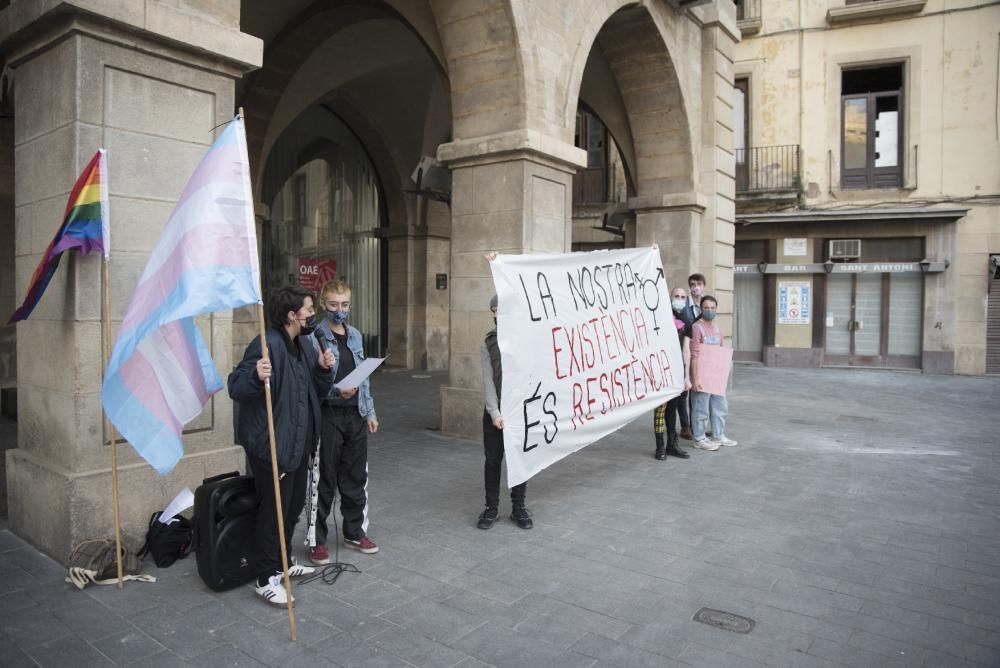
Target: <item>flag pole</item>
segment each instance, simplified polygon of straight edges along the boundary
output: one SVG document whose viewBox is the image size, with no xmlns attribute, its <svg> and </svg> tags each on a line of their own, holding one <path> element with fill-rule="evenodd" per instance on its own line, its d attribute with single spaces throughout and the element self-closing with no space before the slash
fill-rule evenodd
<svg viewBox="0 0 1000 668">
<path fill-rule="evenodd" d="M 283 575 L 290 629 L 290 636 L 292 641 L 297 640 L 296 624 L 293 610 L 284 522 L 280 488 L 272 405 L 270 378 L 264 382 L 269 439 L 270 455 L 272 466 L 273 482 Z M 267 346 L 263 304 L 258 304 L 258 314 L 262 357 L 265 362 L 269 362 L 269 354 Z"/>
<path fill-rule="evenodd" d="M 290 640 L 297 641 L 297 635 L 295 619 L 293 608 L 285 533 L 283 510 L 280 488 L 280 480 L 277 459 L 270 378 L 264 382 L 269 441 L 269 449 L 272 466 L 273 483 L 278 530 L 283 572 L 283 577 L 290 630 Z M 264 316 L 263 302 L 258 302 L 259 334 L 263 361 L 269 362 L 269 353 L 266 338 L 266 328 Z M 245 118 L 242 105 L 237 112 L 242 124 Z M 241 129 L 244 134 L 243 142 L 245 147 L 245 124 Z M 248 176 L 246 187 L 250 187 Z"/>
<path fill-rule="evenodd" d="M 116 552 L 117 585 L 119 589 L 123 588 L 123 572 L 119 499 L 118 476 L 117 447 L 117 436 L 115 427 L 105 413 L 104 419 L 110 433 L 112 489 Z M 104 339 L 106 357 L 109 363 L 112 352 L 111 336 L 110 285 L 109 258 L 106 254 L 103 259 L 103 298 L 104 302 L 103 317 Z"/>
</svg>

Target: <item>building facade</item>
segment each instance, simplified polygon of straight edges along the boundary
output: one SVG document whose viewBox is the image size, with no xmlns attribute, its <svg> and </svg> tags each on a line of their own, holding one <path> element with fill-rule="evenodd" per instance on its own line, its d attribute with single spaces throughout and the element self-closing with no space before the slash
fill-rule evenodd
<svg viewBox="0 0 1000 668">
<path fill-rule="evenodd" d="M 671 285 L 701 270 L 719 299 L 723 329 L 731 327 L 734 253 L 733 53 L 738 34 L 735 5 L 697 0 L 115 0 L 0 1 L 0 46 L 5 66 L 0 161 L 0 304 L 12 312 L 57 225 L 70 187 L 87 159 L 99 145 L 108 149 L 112 230 L 111 319 L 119 319 L 174 201 L 220 125 L 242 106 L 246 118 L 265 292 L 289 282 L 313 286 L 336 274 L 353 284 L 354 317 L 371 352 L 390 353 L 393 365 L 448 371 L 440 402 L 443 432 L 476 435 L 483 410 L 478 347 L 491 322 L 487 306 L 493 288 L 484 252 L 521 253 L 659 243 Z M 18 445 L 5 456 L 11 528 L 59 559 L 79 539 L 108 534 L 111 520 L 108 433 L 101 416 L 102 335 L 99 260 L 68 256 L 30 320 L 0 330 L 0 371 L 6 406 L 16 406 Z M 175 471 L 161 479 L 127 447 L 118 449 L 125 533 L 140 536 L 149 516 L 185 485 L 242 466 L 242 451 L 233 445 L 232 405 L 222 392 L 185 431 L 186 454 Z M 253 309 L 208 315 L 199 322 L 223 376 L 257 330 Z"/>
<path fill-rule="evenodd" d="M 1000 3 L 964 0 L 740 0 L 737 8 L 742 40 L 736 47 L 734 112 L 737 207 L 734 347 L 738 358 L 774 365 L 809 366 L 839 365 L 919 369 L 929 373 L 1000 373 L 1000 139 L 997 86 Z"/>
</svg>

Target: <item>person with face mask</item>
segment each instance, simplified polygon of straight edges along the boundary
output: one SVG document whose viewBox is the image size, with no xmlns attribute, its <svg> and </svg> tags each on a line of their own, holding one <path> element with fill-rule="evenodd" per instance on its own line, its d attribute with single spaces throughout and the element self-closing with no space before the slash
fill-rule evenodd
<svg viewBox="0 0 1000 668">
<path fill-rule="evenodd" d="M 330 563 L 329 551 L 326 545 L 328 533 L 327 520 L 331 511 L 336 489 L 340 490 L 344 545 L 366 554 L 378 553 L 379 548 L 368 536 L 368 502 L 367 491 L 368 473 L 367 444 L 368 434 L 377 432 L 379 425 L 367 377 L 358 388 L 330 388 L 323 401 L 315 543 L 310 552 L 310 561 L 320 565 Z M 320 294 L 325 317 L 316 335 L 324 341 L 325 348 L 334 352 L 335 362 L 333 366 L 334 386 L 349 375 L 364 359 L 363 340 L 360 331 L 347 323 L 351 308 L 351 289 L 345 281 L 338 279 L 324 284 Z"/>
<path fill-rule="evenodd" d="M 693 325 L 695 321 L 701 317 L 702 309 L 701 311 L 700 302 L 705 293 L 706 284 L 706 280 L 704 275 L 700 273 L 692 273 L 688 279 L 688 284 L 690 296 L 686 301 L 686 307 L 682 319 L 689 325 Z"/>
<path fill-rule="evenodd" d="M 677 429 L 677 416 L 681 413 L 682 425 L 686 428 L 688 392 L 690 385 L 688 377 L 690 354 L 689 344 L 691 332 L 691 326 L 685 323 L 680 316 L 687 303 L 684 288 L 675 288 L 671 293 L 671 303 L 674 325 L 680 341 L 685 371 L 685 391 L 654 410 L 654 434 L 656 447 L 654 453 L 655 458 L 662 461 L 669 455 L 686 460 L 691 456 L 680 447 Z M 667 439 L 664 443 L 664 430 L 666 430 Z"/>
<path fill-rule="evenodd" d="M 704 391 L 698 375 L 698 362 L 702 347 L 707 346 L 721 346 L 723 342 L 721 330 L 714 322 L 717 308 L 717 303 L 714 297 L 706 295 L 701 298 L 702 316 L 692 329 L 691 346 L 691 368 L 690 375 L 692 386 L 692 425 L 695 448 L 711 451 L 718 450 L 720 446 L 736 446 L 738 442 L 725 436 L 726 418 L 728 410 L 727 398 L 722 395 L 710 394 Z M 712 439 L 707 438 L 706 427 L 710 420 L 712 428 Z"/>
<path fill-rule="evenodd" d="M 270 383 L 280 490 L 287 553 L 291 560 L 293 532 L 304 505 L 309 458 L 315 449 L 320 429 L 320 398 L 326 395 L 332 385 L 334 358 L 331 352 L 318 353 L 310 337 L 317 323 L 312 293 L 299 287 L 284 287 L 272 295 L 268 305 L 269 326 L 265 332 L 269 361 L 263 359 L 259 335 L 248 346 L 241 361 L 228 376 L 228 395 L 239 404 L 237 440 L 244 447 L 259 501 L 255 533 L 256 594 L 267 603 L 283 608 L 288 603 L 283 585 L 277 520 L 265 395 L 265 382 Z M 288 575 L 295 577 L 311 574 L 315 569 L 295 563 L 292 558 Z"/>
</svg>

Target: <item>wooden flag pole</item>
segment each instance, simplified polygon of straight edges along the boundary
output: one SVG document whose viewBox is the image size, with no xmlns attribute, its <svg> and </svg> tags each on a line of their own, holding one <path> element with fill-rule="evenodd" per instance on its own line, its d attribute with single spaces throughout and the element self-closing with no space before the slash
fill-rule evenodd
<svg viewBox="0 0 1000 668">
<path fill-rule="evenodd" d="M 297 636 L 291 591 L 287 550 L 286 546 L 284 522 L 280 488 L 273 417 L 270 378 L 264 384 L 269 437 L 270 457 L 272 465 L 272 470 L 280 548 L 282 563 L 284 584 L 286 595 L 291 641 L 297 640 Z M 258 312 L 262 358 L 269 363 L 269 354 L 267 346 L 263 304 L 258 304 Z"/>
<path fill-rule="evenodd" d="M 123 572 L 119 499 L 117 456 L 117 436 L 115 426 L 105 415 L 105 419 L 110 436 L 112 465 L 111 463 L 113 507 L 116 549 L 117 585 L 119 589 L 123 588 Z M 106 359 L 109 364 L 112 352 L 110 302 L 109 259 L 106 255 L 103 260 L 103 296 L 104 300 L 103 319 L 104 339 Z"/>
</svg>

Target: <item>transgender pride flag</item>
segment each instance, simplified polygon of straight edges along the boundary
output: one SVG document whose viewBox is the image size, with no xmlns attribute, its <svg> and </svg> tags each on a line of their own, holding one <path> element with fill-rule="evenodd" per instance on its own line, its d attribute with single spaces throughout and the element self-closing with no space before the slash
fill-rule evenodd
<svg viewBox="0 0 1000 668">
<path fill-rule="evenodd" d="M 256 239 L 245 132 L 239 115 L 222 132 L 191 176 L 153 251 L 125 315 L 104 380 L 102 398 L 105 411 L 118 430 L 162 476 L 172 470 L 183 454 L 182 433 L 184 425 L 198 415 L 209 398 L 224 386 L 193 317 L 261 302 Z"/>
</svg>

